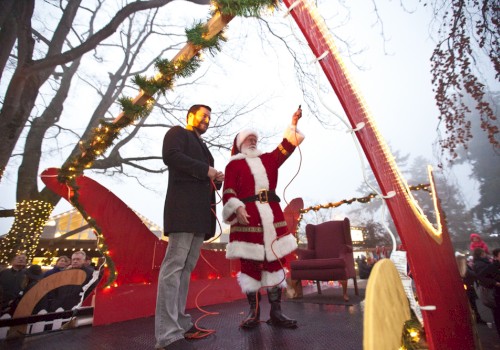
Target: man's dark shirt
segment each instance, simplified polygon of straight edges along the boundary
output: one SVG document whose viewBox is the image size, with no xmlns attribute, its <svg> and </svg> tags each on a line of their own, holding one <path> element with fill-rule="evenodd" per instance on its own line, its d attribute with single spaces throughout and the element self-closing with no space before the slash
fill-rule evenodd
<svg viewBox="0 0 500 350">
<path fill-rule="evenodd" d="M 0 272 L 0 285 L 1 305 L 1 309 L 3 310 L 10 304 L 8 303 L 18 297 L 19 293 L 22 291 L 24 282 L 26 277 L 26 269 L 18 270 L 12 268 L 4 270 Z"/>
</svg>

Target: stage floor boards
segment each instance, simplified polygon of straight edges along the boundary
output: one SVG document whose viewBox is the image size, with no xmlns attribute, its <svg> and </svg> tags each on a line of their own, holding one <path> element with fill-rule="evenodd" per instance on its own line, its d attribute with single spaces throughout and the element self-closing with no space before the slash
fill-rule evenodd
<svg viewBox="0 0 500 350">
<path fill-rule="evenodd" d="M 298 320 L 298 329 L 282 329 L 270 326 L 264 322 L 254 330 L 239 330 L 239 324 L 248 312 L 248 303 L 243 299 L 228 303 L 206 306 L 204 310 L 218 314 L 207 316 L 200 320 L 198 325 L 203 328 L 214 329 L 215 333 L 205 338 L 190 341 L 197 350 L 234 350 L 238 349 L 263 350 L 295 349 L 334 350 L 361 350 L 363 339 L 363 315 L 360 305 L 336 305 L 292 302 L 284 300 L 281 307 L 287 316 Z M 15 341 L 6 341 L 1 344 L 2 349 L 47 350 L 87 349 L 91 350 L 130 349 L 154 349 L 154 317 L 151 317 L 96 327 L 87 326 L 73 329 L 31 336 Z M 477 327 L 483 350 L 500 349 L 500 342 L 495 330 L 479 324 Z M 269 306 L 266 295 L 261 300 L 261 320 L 268 320 Z M 480 308 L 483 318 L 490 322 L 492 318 L 490 310 Z M 194 321 L 204 314 L 197 309 L 190 310 Z"/>
</svg>

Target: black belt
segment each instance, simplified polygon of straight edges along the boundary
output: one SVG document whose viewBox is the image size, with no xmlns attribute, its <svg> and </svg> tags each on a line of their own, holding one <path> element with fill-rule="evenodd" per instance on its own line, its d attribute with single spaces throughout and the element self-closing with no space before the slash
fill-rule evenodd
<svg viewBox="0 0 500 350">
<path fill-rule="evenodd" d="M 250 202 L 258 201 L 261 203 L 276 202 L 280 202 L 280 199 L 278 195 L 276 195 L 275 191 L 269 191 L 264 189 L 257 192 L 259 193 L 257 194 L 240 200 L 245 203 Z"/>
</svg>

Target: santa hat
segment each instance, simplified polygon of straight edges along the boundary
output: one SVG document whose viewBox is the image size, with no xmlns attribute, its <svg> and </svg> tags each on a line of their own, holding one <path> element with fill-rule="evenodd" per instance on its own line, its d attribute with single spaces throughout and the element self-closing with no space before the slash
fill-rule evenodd
<svg viewBox="0 0 500 350">
<path fill-rule="evenodd" d="M 233 142 L 233 145 L 231 151 L 231 156 L 235 155 L 239 153 L 241 149 L 241 145 L 246 138 L 251 135 L 254 135 L 258 140 L 258 132 L 253 129 L 246 129 L 241 131 L 241 132 L 237 134 Z"/>
</svg>

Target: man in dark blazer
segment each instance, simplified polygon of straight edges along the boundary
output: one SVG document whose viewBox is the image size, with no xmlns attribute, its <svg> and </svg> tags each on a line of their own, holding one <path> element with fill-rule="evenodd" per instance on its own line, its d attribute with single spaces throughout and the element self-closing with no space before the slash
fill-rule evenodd
<svg viewBox="0 0 500 350">
<path fill-rule="evenodd" d="M 184 339 L 194 328 L 190 315 L 185 313 L 190 277 L 199 257 L 203 241 L 214 236 L 216 225 L 215 202 L 215 187 L 219 190 L 225 175 L 214 168 L 214 160 L 209 150 L 201 138 L 208 128 L 211 115 L 211 108 L 204 105 L 194 105 L 188 111 L 186 129 L 176 125 L 166 133 L 163 144 L 163 161 L 168 166 L 169 178 L 164 213 L 164 232 L 168 237 L 167 252 L 160 268 L 155 318 L 155 326 L 156 348 L 173 349 L 190 349 L 193 345 Z"/>
</svg>

